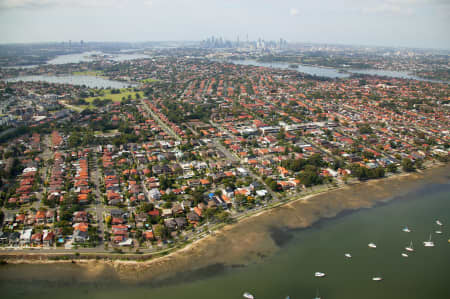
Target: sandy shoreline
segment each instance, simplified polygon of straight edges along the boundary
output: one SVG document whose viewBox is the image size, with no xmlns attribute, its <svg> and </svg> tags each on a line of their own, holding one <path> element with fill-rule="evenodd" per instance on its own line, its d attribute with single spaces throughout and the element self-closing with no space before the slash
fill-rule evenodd
<svg viewBox="0 0 450 299">
<path fill-rule="evenodd" d="M 304 196 L 270 209 L 258 212 L 235 223 L 222 228 L 213 235 L 209 235 L 167 255 L 143 261 L 136 261 L 101 259 L 77 260 L 75 264 L 68 260 L 57 260 L 39 259 L 35 256 L 44 255 L 37 252 L 33 254 L 18 254 L 24 258 L 17 259 L 17 253 L 0 253 L 1 258 L 7 259 L 8 264 L 35 264 L 64 265 L 71 264 L 66 268 L 82 269 L 86 278 L 98 277 L 108 271 L 114 270 L 113 275 L 121 280 L 134 281 L 153 279 L 163 280 L 179 273 L 185 273 L 218 264 L 227 266 L 242 265 L 260 261 L 280 250 L 280 245 L 283 241 L 276 236 L 280 230 L 302 229 L 309 227 L 320 220 L 335 217 L 343 212 L 372 207 L 378 204 L 406 194 L 426 184 L 433 183 L 448 183 L 448 173 L 450 173 L 450 165 L 428 169 L 422 172 L 403 174 L 379 180 L 374 180 L 346 186 L 326 192 Z"/>
</svg>

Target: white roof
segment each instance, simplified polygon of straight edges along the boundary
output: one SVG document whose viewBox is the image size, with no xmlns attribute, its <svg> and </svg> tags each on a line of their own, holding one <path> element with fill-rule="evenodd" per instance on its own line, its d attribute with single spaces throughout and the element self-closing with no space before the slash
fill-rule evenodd
<svg viewBox="0 0 450 299">
<path fill-rule="evenodd" d="M 33 172 L 37 171 L 37 168 L 33 167 L 27 167 L 29 168 L 25 168 L 23 171 L 23 173 Z"/>
<path fill-rule="evenodd" d="M 160 194 L 160 191 L 156 188 L 151 189 L 149 192 L 151 195 L 156 195 Z"/>
<path fill-rule="evenodd" d="M 258 196 L 263 197 L 268 193 L 266 189 L 265 191 L 264 189 L 262 190 L 257 190 L 256 193 Z"/>
<path fill-rule="evenodd" d="M 32 231 L 32 229 L 26 229 L 28 230 L 24 230 L 21 235 L 20 238 L 22 240 L 27 240 L 31 239 Z"/>
<path fill-rule="evenodd" d="M 127 239 L 127 240 L 122 242 L 117 245 L 121 246 L 131 246 L 133 244 L 133 240 L 131 239 Z"/>
</svg>

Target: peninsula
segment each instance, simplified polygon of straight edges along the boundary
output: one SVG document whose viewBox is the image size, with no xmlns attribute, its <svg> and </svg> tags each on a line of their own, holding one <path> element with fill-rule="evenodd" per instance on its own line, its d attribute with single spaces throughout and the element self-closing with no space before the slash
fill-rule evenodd
<svg viewBox="0 0 450 299">
<path fill-rule="evenodd" d="M 2 259 L 40 262 L 89 259 L 152 260 L 168 255 L 169 259 L 181 249 L 186 252 L 201 240 L 213 240 L 220 229 L 230 230 L 234 222 L 241 222 L 264 211 L 284 210 L 294 201 L 316 203 L 310 198 L 318 194 L 320 198 L 333 194 L 395 182 L 407 177 L 420 178 L 424 169 L 439 165 L 447 167 L 450 140 L 449 85 L 445 83 L 372 76 L 362 74 L 339 78 L 319 77 L 294 70 L 236 64 L 216 60 L 224 51 L 205 46 L 197 48 L 149 48 L 128 53 L 95 54 L 95 59 L 84 53 L 75 62 L 53 63 L 27 68 L 0 68 L 1 129 L 0 138 L 0 190 L 1 210 L 0 255 Z M 377 200 L 356 199 L 316 204 L 314 210 L 306 209 L 298 214 L 303 227 L 326 215 L 374 204 Z M 95 87 L 96 82 L 112 86 Z"/>
</svg>

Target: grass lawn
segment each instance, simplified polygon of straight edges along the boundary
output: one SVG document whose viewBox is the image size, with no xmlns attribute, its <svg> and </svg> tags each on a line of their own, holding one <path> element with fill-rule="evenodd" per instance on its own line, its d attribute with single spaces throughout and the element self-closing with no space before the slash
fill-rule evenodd
<svg viewBox="0 0 450 299">
<path fill-rule="evenodd" d="M 99 76 L 99 77 L 103 76 L 103 72 L 101 71 L 82 71 L 78 72 L 74 72 L 72 73 L 73 75 L 86 76 Z"/>
<path fill-rule="evenodd" d="M 91 103 L 97 98 L 102 99 L 100 100 L 110 99 L 114 102 L 121 102 L 123 97 L 128 98 L 130 94 L 132 99 L 136 99 L 136 93 L 140 94 L 141 98 L 145 95 L 142 91 L 138 92 L 133 91 L 133 89 L 129 89 L 126 88 L 122 89 L 120 94 L 111 94 L 111 90 L 106 90 L 104 91 L 104 95 L 100 96 L 84 98 L 86 102 Z"/>
<path fill-rule="evenodd" d="M 147 78 L 147 79 L 142 80 L 139 82 L 146 83 L 150 83 L 154 82 L 159 81 L 159 80 L 151 78 Z"/>
<path fill-rule="evenodd" d="M 95 137 L 109 137 L 113 136 L 119 132 L 117 129 L 114 129 L 114 130 L 100 131 L 95 131 L 94 134 Z"/>
<path fill-rule="evenodd" d="M 80 112 L 89 107 L 91 106 L 83 105 L 76 105 L 78 106 L 67 104 L 68 103 L 63 103 L 63 107 L 64 106 L 69 109 L 77 112 Z"/>
</svg>

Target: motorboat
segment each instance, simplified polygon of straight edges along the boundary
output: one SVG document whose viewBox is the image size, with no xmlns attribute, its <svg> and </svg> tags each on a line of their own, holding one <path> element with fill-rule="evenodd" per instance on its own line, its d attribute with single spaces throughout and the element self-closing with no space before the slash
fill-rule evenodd
<svg viewBox="0 0 450 299">
<path fill-rule="evenodd" d="M 407 258 L 408 256 L 408 254 L 404 253 L 400 254 L 403 255 L 401 256 Z"/>
<path fill-rule="evenodd" d="M 375 281 L 380 281 L 384 279 L 381 277 L 373 277 L 372 280 Z"/>
<path fill-rule="evenodd" d="M 348 258 L 352 258 L 352 255 L 349 253 L 345 253 L 345 257 Z"/>
<path fill-rule="evenodd" d="M 436 230 L 435 233 L 438 234 L 442 234 L 442 231 L 440 230 Z"/>
<path fill-rule="evenodd" d="M 315 272 L 315 277 L 324 277 L 326 274 L 322 272 Z"/>
<path fill-rule="evenodd" d="M 440 226 L 444 225 L 441 223 L 443 222 L 441 222 L 438 220 L 436 220 L 436 224 Z"/>
<path fill-rule="evenodd" d="M 402 230 L 403 232 L 407 232 L 407 233 L 411 232 L 411 231 L 406 225 Z"/>
<path fill-rule="evenodd" d="M 249 292 L 245 292 L 243 295 L 244 298 L 251 299 L 255 299 L 255 297 L 251 294 Z"/>
<path fill-rule="evenodd" d="M 369 242 L 368 247 L 372 248 L 376 248 L 377 247 L 375 243 L 370 243 Z"/>
</svg>

